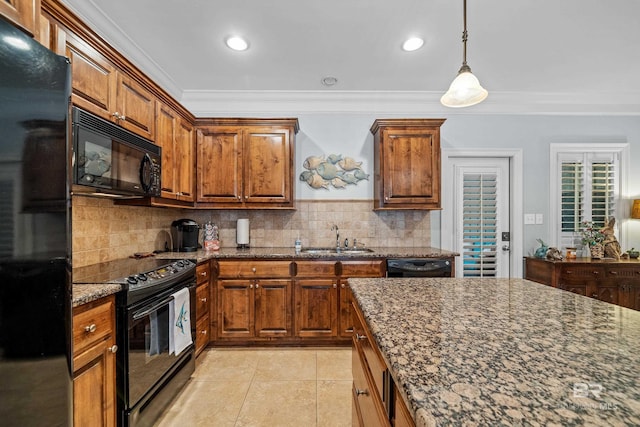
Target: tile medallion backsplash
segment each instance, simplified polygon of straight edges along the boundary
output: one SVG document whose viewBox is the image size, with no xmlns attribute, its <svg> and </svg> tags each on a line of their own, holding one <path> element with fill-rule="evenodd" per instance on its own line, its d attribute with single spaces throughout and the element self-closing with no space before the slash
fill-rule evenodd
<svg viewBox="0 0 640 427">
<path fill-rule="evenodd" d="M 370 247 L 418 247 L 431 245 L 429 211 L 372 211 L 372 200 L 330 201 L 296 201 L 296 211 L 244 210 L 189 210 L 125 206 L 115 205 L 112 200 L 73 195 L 72 204 L 72 224 L 73 266 L 78 267 L 127 257 L 137 252 L 147 252 L 164 249 L 166 243 L 171 245 L 169 236 L 171 222 L 180 218 L 190 218 L 202 224 L 210 220 L 219 227 L 221 247 L 236 247 L 236 222 L 238 218 L 248 218 L 250 226 L 250 245 L 254 247 L 293 247 L 296 237 L 300 236 L 303 246 L 329 246 L 335 244 L 335 233 L 330 228 L 335 224 L 339 226 L 341 242 L 347 237 L 351 243 L 354 238 Z"/>
</svg>

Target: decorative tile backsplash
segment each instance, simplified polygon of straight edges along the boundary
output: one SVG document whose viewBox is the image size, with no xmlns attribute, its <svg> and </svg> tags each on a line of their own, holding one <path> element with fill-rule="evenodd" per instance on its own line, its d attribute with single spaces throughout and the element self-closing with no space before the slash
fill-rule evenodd
<svg viewBox="0 0 640 427">
<path fill-rule="evenodd" d="M 330 227 L 338 224 L 341 242 L 348 238 L 351 246 L 354 238 L 369 247 L 418 247 L 431 245 L 429 211 L 386 211 L 376 212 L 372 210 L 373 202 L 369 200 L 309 201 L 296 201 L 296 211 L 246 210 L 186 210 L 163 208 L 134 207 L 115 205 L 111 200 L 74 195 L 72 202 L 73 265 L 77 267 L 127 257 L 137 252 L 147 252 L 164 249 L 166 243 L 170 246 L 170 226 L 172 221 L 181 218 L 190 218 L 201 224 L 209 220 L 218 225 L 222 247 L 235 247 L 236 222 L 238 218 L 248 218 L 250 226 L 250 244 L 254 247 L 293 247 L 296 237 L 300 236 L 303 246 L 331 246 L 335 244 L 335 233 Z"/>
</svg>

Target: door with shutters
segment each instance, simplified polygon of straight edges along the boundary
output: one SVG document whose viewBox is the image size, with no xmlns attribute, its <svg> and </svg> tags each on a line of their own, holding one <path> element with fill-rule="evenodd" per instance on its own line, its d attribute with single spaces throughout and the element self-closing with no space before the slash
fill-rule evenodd
<svg viewBox="0 0 640 427">
<path fill-rule="evenodd" d="M 458 158 L 453 161 L 454 193 L 453 219 L 454 223 L 454 250 L 460 254 L 460 261 L 456 263 L 456 277 L 510 277 L 510 219 L 509 158 Z"/>
</svg>

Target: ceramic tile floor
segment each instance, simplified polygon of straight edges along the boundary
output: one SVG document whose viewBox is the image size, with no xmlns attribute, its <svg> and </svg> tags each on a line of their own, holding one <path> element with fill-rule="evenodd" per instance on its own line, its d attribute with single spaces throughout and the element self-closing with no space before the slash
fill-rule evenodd
<svg viewBox="0 0 640 427">
<path fill-rule="evenodd" d="M 156 427 L 188 426 L 237 427 L 251 426 L 268 427 L 300 426 L 311 427 L 330 427 L 351 426 L 351 348 L 226 349 L 207 349 L 198 358 L 196 370 L 191 380 L 160 420 Z"/>
</svg>

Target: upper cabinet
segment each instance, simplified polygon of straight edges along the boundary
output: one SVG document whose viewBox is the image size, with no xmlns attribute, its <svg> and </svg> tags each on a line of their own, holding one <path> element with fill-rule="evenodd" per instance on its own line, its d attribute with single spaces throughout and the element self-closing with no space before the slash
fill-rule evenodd
<svg viewBox="0 0 640 427">
<path fill-rule="evenodd" d="M 215 208 L 277 208 L 288 209 L 293 208 L 293 167 L 295 135 L 299 129 L 297 119 L 208 119 L 200 122 L 197 128 L 197 197 L 198 207 Z"/>
<path fill-rule="evenodd" d="M 38 38 L 39 26 L 40 0 L 0 0 L 0 14 L 24 30 L 32 36 Z"/>
<path fill-rule="evenodd" d="M 158 101 L 157 112 L 157 134 L 156 143 L 162 147 L 162 173 L 161 180 L 162 186 L 161 197 L 165 198 L 191 202 L 195 201 L 194 192 L 194 148 L 195 142 L 193 126 L 178 115 L 176 111 Z"/>
<path fill-rule="evenodd" d="M 440 128 L 446 119 L 384 119 L 375 121 L 370 130 L 374 137 L 374 168 L 375 172 L 374 189 L 374 210 L 405 209 L 421 209 L 428 210 L 441 208 L 441 187 Z"/>
</svg>

